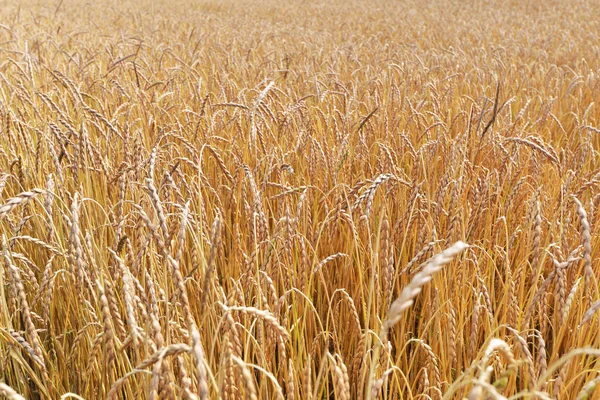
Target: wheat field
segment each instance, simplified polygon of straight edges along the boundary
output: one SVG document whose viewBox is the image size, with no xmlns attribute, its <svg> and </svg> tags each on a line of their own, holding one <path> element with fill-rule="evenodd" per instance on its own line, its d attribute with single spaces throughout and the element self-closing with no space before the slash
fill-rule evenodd
<svg viewBox="0 0 600 400">
<path fill-rule="evenodd" d="M 599 209 L 600 197 L 600 4 L 581 1 L 362 1 L 271 0 L 3 1 L 0 7 L 0 396 L 9 399 L 588 399 L 599 398 L 600 366 Z"/>
</svg>

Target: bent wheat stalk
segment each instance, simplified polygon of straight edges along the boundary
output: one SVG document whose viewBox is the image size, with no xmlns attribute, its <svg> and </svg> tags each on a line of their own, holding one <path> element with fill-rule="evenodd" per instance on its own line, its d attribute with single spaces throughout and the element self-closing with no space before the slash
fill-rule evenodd
<svg viewBox="0 0 600 400">
<path fill-rule="evenodd" d="M 432 279 L 433 274 L 439 271 L 455 257 L 470 246 L 460 240 L 445 250 L 431 258 L 422 270 L 415 275 L 411 281 L 402 291 L 400 296 L 392 303 L 388 312 L 388 316 L 381 329 L 378 342 L 375 349 L 370 371 L 367 393 L 371 394 L 371 390 L 375 380 L 375 370 L 378 364 L 381 348 L 388 340 L 389 330 L 400 321 L 404 311 L 414 303 L 414 299 L 421 291 L 424 285 Z"/>
</svg>

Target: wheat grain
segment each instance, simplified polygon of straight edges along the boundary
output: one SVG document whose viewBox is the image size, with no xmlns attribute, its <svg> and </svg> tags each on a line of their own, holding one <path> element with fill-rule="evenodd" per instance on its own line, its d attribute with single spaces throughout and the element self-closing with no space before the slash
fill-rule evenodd
<svg viewBox="0 0 600 400">
<path fill-rule="evenodd" d="M 17 393 L 16 391 L 9 386 L 4 383 L 0 382 L 0 394 L 1 394 L 7 398 L 7 400 L 25 400 L 25 398 Z"/>
</svg>

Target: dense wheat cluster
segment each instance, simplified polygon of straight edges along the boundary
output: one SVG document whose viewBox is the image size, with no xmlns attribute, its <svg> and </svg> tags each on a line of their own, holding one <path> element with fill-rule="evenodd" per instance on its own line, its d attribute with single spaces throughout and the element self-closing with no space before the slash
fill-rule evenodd
<svg viewBox="0 0 600 400">
<path fill-rule="evenodd" d="M 0 395 L 10 399 L 507 399 L 592 399 L 600 378 L 599 289 L 600 125 L 600 10 L 580 1 L 393 2 L 341 1 L 102 1 L 65 0 L 53 3 L 28 1 L 0 3 Z"/>
</svg>

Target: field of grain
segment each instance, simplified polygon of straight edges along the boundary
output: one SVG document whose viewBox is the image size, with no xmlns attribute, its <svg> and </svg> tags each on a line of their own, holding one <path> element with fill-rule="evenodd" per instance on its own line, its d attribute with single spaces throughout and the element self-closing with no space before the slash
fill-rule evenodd
<svg viewBox="0 0 600 400">
<path fill-rule="evenodd" d="M 273 0 L 3 1 L 0 11 L 0 397 L 15 399 L 592 399 L 600 376 L 599 208 L 600 203 L 600 5 L 582 1 L 357 1 Z"/>
</svg>

